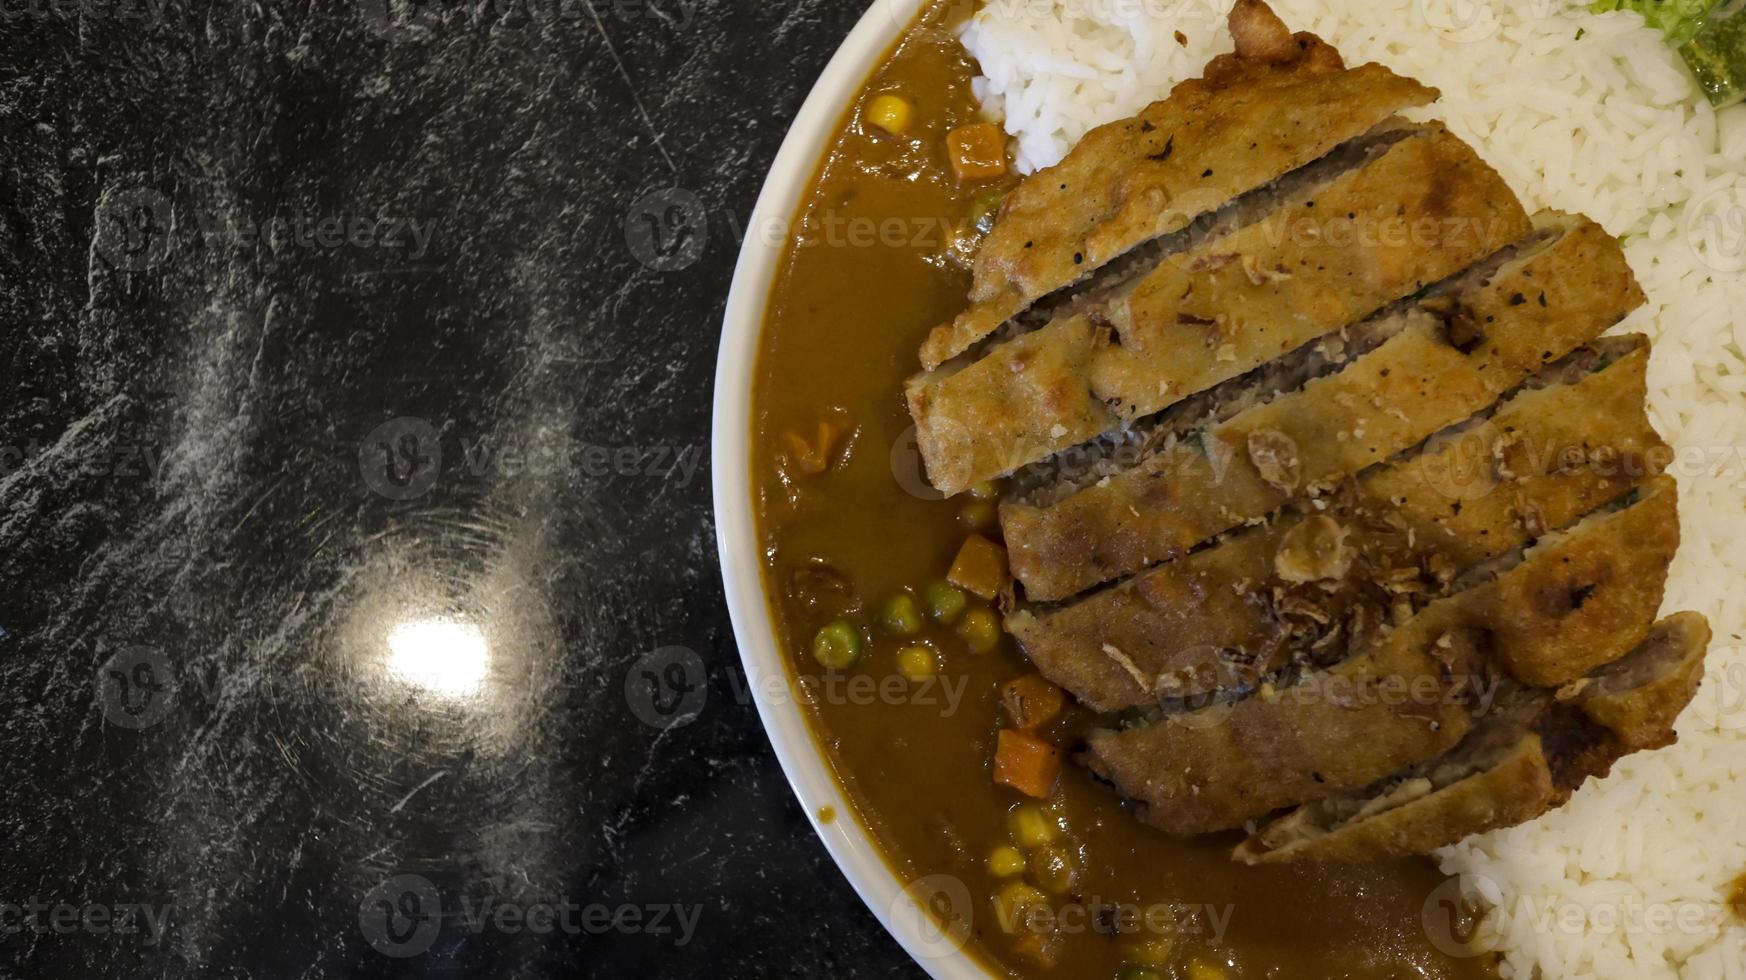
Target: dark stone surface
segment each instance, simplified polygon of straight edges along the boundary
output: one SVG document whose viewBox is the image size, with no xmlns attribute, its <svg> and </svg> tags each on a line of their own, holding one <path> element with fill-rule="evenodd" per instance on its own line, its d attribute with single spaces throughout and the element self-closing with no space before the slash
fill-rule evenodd
<svg viewBox="0 0 1746 980">
<path fill-rule="evenodd" d="M 677 976 L 877 976 L 915 973 L 848 888 L 805 823 L 744 697 L 717 574 L 708 480 L 709 403 L 719 319 L 743 225 L 766 168 L 805 92 L 864 5 L 850 0 L 488 0 L 410 9 L 377 0 L 4 0 L 0 6 L 0 612 L 0 974 L 30 977 Z M 640 675 L 682 680 L 692 657 L 663 648 L 686 647 L 707 667 L 701 714 L 668 730 Z M 598 909 L 638 908 L 642 925 L 602 929 Z M 440 656 L 453 658 L 431 679 L 404 668 Z"/>
</svg>

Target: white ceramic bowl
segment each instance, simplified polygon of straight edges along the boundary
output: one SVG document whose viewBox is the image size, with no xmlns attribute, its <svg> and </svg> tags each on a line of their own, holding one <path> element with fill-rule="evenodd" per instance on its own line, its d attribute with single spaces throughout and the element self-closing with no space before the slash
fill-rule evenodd
<svg viewBox="0 0 1746 980">
<path fill-rule="evenodd" d="M 725 313 L 717 370 L 713 417 L 712 464 L 717 537 L 726 596 L 750 691 L 791 691 L 788 658 L 777 637 L 763 583 L 751 470 L 754 382 L 767 301 L 787 242 L 757 230 L 791 227 L 844 112 L 918 11 L 920 0 L 876 0 L 833 57 L 806 100 L 770 170 L 745 237 Z M 754 698 L 779 761 L 827 850 L 866 904 L 911 956 L 938 980 L 986 980 L 988 974 L 922 911 L 909 890 L 886 861 L 832 772 L 801 705 L 795 697 L 761 695 Z M 953 904 L 968 903 L 968 895 L 952 894 Z M 820 818 L 827 807 L 836 815 L 829 821 Z"/>
</svg>

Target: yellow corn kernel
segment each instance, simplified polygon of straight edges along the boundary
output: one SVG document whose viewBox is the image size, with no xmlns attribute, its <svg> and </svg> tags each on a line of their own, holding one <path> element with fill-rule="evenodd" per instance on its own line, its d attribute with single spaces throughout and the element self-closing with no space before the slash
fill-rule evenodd
<svg viewBox="0 0 1746 980">
<path fill-rule="evenodd" d="M 995 848 L 990 854 L 987 860 L 988 870 L 998 877 L 1010 877 L 1023 872 L 1026 867 L 1026 859 L 1018 849 L 1009 845 L 1002 845 Z"/>
<path fill-rule="evenodd" d="M 1025 930 L 1028 910 L 1046 903 L 1047 899 L 1039 890 L 1021 882 L 1014 882 L 1004 887 L 993 899 L 998 926 L 1007 934 L 1017 934 Z"/>
<path fill-rule="evenodd" d="M 900 673 L 909 680 L 916 682 L 935 676 L 939 669 L 938 657 L 933 650 L 922 644 L 914 644 L 902 648 L 897 655 L 897 666 Z"/>
<path fill-rule="evenodd" d="M 971 488 L 970 493 L 974 498 L 980 501 L 988 501 L 998 497 L 1000 490 L 999 484 L 993 481 L 984 481 Z"/>
<path fill-rule="evenodd" d="M 956 630 L 971 652 L 981 654 L 993 651 L 999 644 L 1001 631 L 999 620 L 991 610 L 984 608 L 978 608 L 969 612 Z"/>
<path fill-rule="evenodd" d="M 1022 847 L 1029 848 L 1039 847 L 1052 842 L 1056 835 L 1056 827 L 1039 806 L 1032 804 L 1020 804 L 1010 811 L 1008 817 L 1009 832 L 1015 843 Z"/>
<path fill-rule="evenodd" d="M 913 119 L 913 109 L 909 102 L 899 96 L 887 94 L 876 97 L 868 104 L 865 117 L 869 123 L 894 136 L 901 136 L 907 134 Z"/>
</svg>

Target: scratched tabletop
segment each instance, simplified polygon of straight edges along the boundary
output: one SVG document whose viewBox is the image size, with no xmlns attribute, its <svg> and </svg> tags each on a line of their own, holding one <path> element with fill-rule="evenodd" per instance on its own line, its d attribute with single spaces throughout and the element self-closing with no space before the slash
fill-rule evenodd
<svg viewBox="0 0 1746 980">
<path fill-rule="evenodd" d="M 0 904 L 0 977 L 844 977 L 917 975 L 836 872 L 793 800 L 747 697 L 720 592 L 707 460 L 714 354 L 739 235 L 788 123 L 865 0 L 497 0 L 407 5 L 398 0 L 11 0 L 0 7 Z"/>
</svg>

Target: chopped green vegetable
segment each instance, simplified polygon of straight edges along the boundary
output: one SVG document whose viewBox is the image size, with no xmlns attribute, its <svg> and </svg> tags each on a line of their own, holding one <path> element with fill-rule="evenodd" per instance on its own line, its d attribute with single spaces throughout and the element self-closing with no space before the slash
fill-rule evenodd
<svg viewBox="0 0 1746 980">
<path fill-rule="evenodd" d="M 946 625 L 951 625 L 961 616 L 967 604 L 967 597 L 963 591 L 948 582 L 941 580 L 929 584 L 923 591 L 923 600 L 927 607 L 928 614 L 937 622 Z"/>
<path fill-rule="evenodd" d="M 1698 34 L 1706 18 L 1719 4 L 1721 0 L 1594 0 L 1590 8 L 1599 14 L 1623 9 L 1636 12 L 1643 16 L 1648 25 L 1662 31 L 1672 45 L 1679 46 Z"/>
<path fill-rule="evenodd" d="M 1718 108 L 1734 104 L 1746 97 L 1746 5 L 1736 3 L 1717 13 L 1678 50 L 1693 72 L 1709 101 Z"/>
<path fill-rule="evenodd" d="M 811 651 L 815 660 L 829 670 L 842 670 L 851 666 L 859 660 L 862 650 L 862 638 L 858 629 L 846 619 L 838 619 L 821 628 L 813 638 Z"/>
<path fill-rule="evenodd" d="M 880 627 L 891 635 L 901 637 L 912 637 L 919 633 L 923 625 L 920 611 L 913 597 L 906 592 L 900 592 L 889 598 L 884 605 L 879 618 Z"/>
<path fill-rule="evenodd" d="M 982 191 L 972 201 L 971 216 L 974 226 L 979 233 L 986 234 L 990 232 L 996 222 L 999 210 L 1006 196 L 1007 190 L 996 188 Z"/>
</svg>

